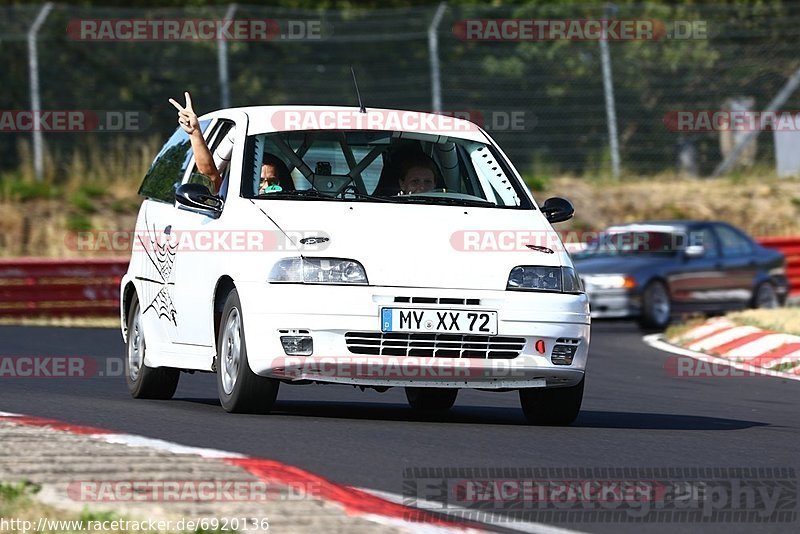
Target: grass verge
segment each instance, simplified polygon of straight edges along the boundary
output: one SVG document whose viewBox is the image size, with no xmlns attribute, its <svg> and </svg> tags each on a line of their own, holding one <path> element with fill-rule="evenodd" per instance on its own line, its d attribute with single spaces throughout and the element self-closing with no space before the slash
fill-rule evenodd
<svg viewBox="0 0 800 534">
<path fill-rule="evenodd" d="M 25 534 L 35 529 L 38 534 L 64 534 L 92 532 L 103 532 L 109 534 L 153 534 L 179 531 L 137 529 L 143 522 L 121 516 L 111 511 L 96 511 L 86 508 L 80 513 L 63 511 L 38 501 L 35 496 L 42 487 L 25 481 L 20 482 L 0 482 L 0 532 Z M 197 529 L 193 534 L 215 534 L 220 531 Z M 227 531 L 228 534 L 235 534 L 236 531 Z M 43 527 L 40 531 L 39 526 Z"/>
</svg>

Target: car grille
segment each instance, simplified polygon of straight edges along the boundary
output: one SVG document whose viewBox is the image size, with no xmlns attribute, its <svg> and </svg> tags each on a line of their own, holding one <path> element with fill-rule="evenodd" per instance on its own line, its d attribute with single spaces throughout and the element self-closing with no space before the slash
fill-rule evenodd
<svg viewBox="0 0 800 534">
<path fill-rule="evenodd" d="M 370 355 L 461 358 L 512 359 L 520 355 L 525 344 L 525 338 L 519 337 L 424 333 L 347 332 L 345 336 L 347 348 L 351 353 Z"/>
<path fill-rule="evenodd" d="M 480 299 L 470 298 L 427 297 L 396 296 L 393 301 L 396 303 L 424 304 L 455 305 L 462 305 L 479 306 L 481 303 Z"/>
</svg>

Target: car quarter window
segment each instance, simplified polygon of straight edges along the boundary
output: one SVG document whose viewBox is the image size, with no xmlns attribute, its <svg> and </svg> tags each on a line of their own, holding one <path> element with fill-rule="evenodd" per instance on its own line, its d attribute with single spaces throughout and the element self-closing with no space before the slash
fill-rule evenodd
<svg viewBox="0 0 800 534">
<path fill-rule="evenodd" d="M 752 251 L 752 245 L 748 239 L 735 230 L 727 226 L 721 225 L 716 225 L 715 229 L 720 242 L 720 247 L 724 256 L 738 256 L 750 254 Z"/>
<path fill-rule="evenodd" d="M 158 153 L 146 175 L 140 188 L 138 194 L 153 200 L 169 203 L 174 203 L 176 188 L 180 183 L 192 157 L 191 144 L 188 136 L 181 128 L 177 128 Z M 211 121 L 205 120 L 200 122 L 200 128 L 204 131 Z"/>
<path fill-rule="evenodd" d="M 704 258 L 716 258 L 719 256 L 717 240 L 713 232 L 710 227 L 706 226 L 700 229 L 698 233 L 699 240 L 696 244 L 704 247 Z"/>
</svg>

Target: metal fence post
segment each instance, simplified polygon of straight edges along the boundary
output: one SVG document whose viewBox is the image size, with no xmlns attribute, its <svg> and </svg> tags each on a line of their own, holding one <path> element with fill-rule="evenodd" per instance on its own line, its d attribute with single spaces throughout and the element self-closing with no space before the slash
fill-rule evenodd
<svg viewBox="0 0 800 534">
<path fill-rule="evenodd" d="M 433 112 L 440 112 L 442 108 L 441 87 L 441 78 L 439 54 L 439 42 L 437 32 L 447 6 L 446 2 L 441 2 L 437 7 L 431 22 L 428 28 L 428 46 L 430 59 L 431 81 L 431 107 Z"/>
<path fill-rule="evenodd" d="M 37 36 L 40 29 L 53 7 L 52 3 L 48 2 L 42 8 L 37 15 L 27 34 L 28 56 L 30 87 L 31 111 L 34 118 L 32 134 L 33 138 L 34 171 L 37 181 L 42 181 L 44 172 L 43 137 L 41 130 L 38 126 L 38 119 L 41 109 L 40 91 L 38 65 L 38 57 Z"/>
<path fill-rule="evenodd" d="M 230 87 L 228 63 L 228 51 L 227 40 L 222 37 L 221 30 L 217 35 L 217 49 L 218 67 L 220 86 L 221 108 L 228 108 L 231 106 L 230 101 Z M 237 8 L 237 4 L 230 4 L 224 16 L 224 20 L 231 20 L 233 17 Z"/>
<path fill-rule="evenodd" d="M 607 118 L 612 168 L 612 175 L 614 179 L 619 179 L 620 175 L 620 160 L 618 136 L 617 123 L 613 85 L 613 79 L 611 69 L 611 60 L 607 37 L 604 32 L 600 39 L 600 45 L 605 102 Z M 607 4 L 605 11 L 605 15 L 606 19 L 610 19 L 616 10 L 616 6 L 612 4 Z"/>
</svg>

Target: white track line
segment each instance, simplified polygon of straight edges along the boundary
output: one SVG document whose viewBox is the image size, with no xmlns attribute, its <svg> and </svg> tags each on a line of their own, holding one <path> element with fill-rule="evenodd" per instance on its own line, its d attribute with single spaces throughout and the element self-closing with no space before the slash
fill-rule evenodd
<svg viewBox="0 0 800 534">
<path fill-rule="evenodd" d="M 5 412 L 0 411 L 0 417 L 23 417 L 19 414 Z"/>
<path fill-rule="evenodd" d="M 733 368 L 755 374 L 780 378 L 800 381 L 800 375 L 774 371 L 751 365 L 737 362 L 695 351 L 678 347 L 663 341 L 662 334 L 651 334 L 643 337 L 643 341 L 650 346 L 659 350 L 683 356 L 687 356 L 702 361 L 729 366 Z"/>
<path fill-rule="evenodd" d="M 489 521 L 473 521 L 474 523 L 486 525 L 488 529 L 501 527 L 523 533 L 538 534 L 581 534 L 581 531 L 567 529 L 540 523 L 524 522 L 479 510 L 450 506 L 446 509 L 442 509 L 442 504 L 418 498 L 414 500 L 422 507 L 414 507 L 424 511 L 429 511 L 436 514 L 447 516 L 451 513 L 455 514 L 454 519 L 461 519 L 460 515 L 464 512 L 478 512 L 484 517 Z M 399 504 L 407 505 L 403 496 L 388 492 L 362 488 L 355 488 L 386 500 Z"/>
</svg>

